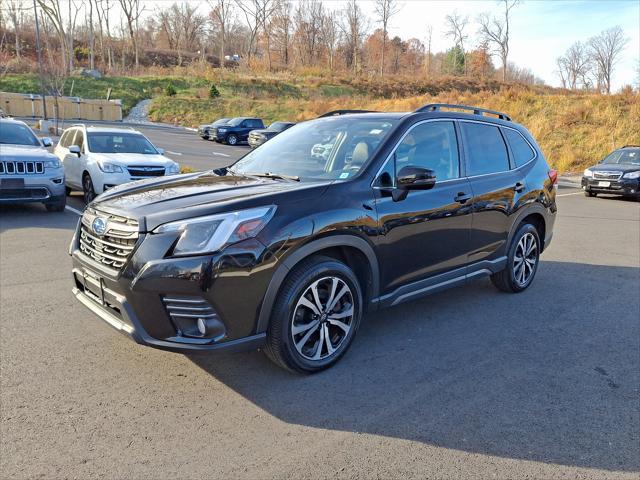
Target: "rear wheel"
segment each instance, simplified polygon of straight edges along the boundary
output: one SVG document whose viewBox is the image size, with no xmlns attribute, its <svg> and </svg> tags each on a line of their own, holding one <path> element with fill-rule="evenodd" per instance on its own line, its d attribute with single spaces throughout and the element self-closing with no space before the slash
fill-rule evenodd
<svg viewBox="0 0 640 480">
<path fill-rule="evenodd" d="M 510 246 L 507 261 L 507 265 L 505 269 L 491 276 L 492 283 L 500 290 L 511 293 L 518 293 L 528 288 L 533 281 L 538 267 L 541 245 L 537 229 L 531 224 L 525 223 L 520 226 L 514 236 Z"/>
<path fill-rule="evenodd" d="M 360 285 L 353 271 L 344 264 L 329 257 L 312 257 L 295 268 L 286 279 L 280 291 L 273 311 L 267 336 L 266 354 L 278 365 L 289 370 L 304 373 L 313 373 L 327 368 L 336 363 L 352 343 L 362 315 L 362 295 Z"/>
<path fill-rule="evenodd" d="M 232 145 L 232 146 L 237 144 L 238 143 L 238 139 L 236 135 L 235 134 L 231 134 L 227 136 L 226 141 L 227 144 Z"/>
<path fill-rule="evenodd" d="M 96 197 L 96 195 L 91 177 L 90 177 L 89 173 L 85 173 L 83 177 L 83 194 L 85 203 L 88 204 Z"/>
</svg>

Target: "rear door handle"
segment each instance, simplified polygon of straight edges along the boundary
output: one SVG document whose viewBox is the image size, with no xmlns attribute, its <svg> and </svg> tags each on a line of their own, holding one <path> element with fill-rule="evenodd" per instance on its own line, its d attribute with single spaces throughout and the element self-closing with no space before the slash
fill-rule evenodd
<svg viewBox="0 0 640 480">
<path fill-rule="evenodd" d="M 457 202 L 463 204 L 470 200 L 472 197 L 472 195 L 468 194 L 467 194 L 464 192 L 459 192 L 455 198 L 453 199 Z"/>
<path fill-rule="evenodd" d="M 519 193 L 525 190 L 525 184 L 522 182 L 517 182 L 514 187 L 514 190 Z"/>
</svg>

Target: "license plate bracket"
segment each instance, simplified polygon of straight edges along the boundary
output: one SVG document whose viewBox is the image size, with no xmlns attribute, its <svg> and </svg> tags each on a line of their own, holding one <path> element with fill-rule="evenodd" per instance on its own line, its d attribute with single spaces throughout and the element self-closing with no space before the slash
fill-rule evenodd
<svg viewBox="0 0 640 480">
<path fill-rule="evenodd" d="M 17 189 L 24 189 L 25 182 L 23 178 L 11 178 L 7 179 L 0 179 L 0 189 L 6 190 Z"/>
<path fill-rule="evenodd" d="M 105 305 L 104 296 L 104 286 L 102 278 L 86 270 L 83 270 L 83 280 L 84 286 L 86 291 L 90 292 L 101 305 Z"/>
</svg>

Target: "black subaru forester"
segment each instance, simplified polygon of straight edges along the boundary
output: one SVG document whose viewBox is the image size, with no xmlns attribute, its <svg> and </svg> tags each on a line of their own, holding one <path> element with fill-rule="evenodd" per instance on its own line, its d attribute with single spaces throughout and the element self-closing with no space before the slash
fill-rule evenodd
<svg viewBox="0 0 640 480">
<path fill-rule="evenodd" d="M 176 351 L 224 351 L 263 348 L 276 363 L 295 372 L 315 372 L 334 364 L 350 346 L 365 312 L 397 304 L 488 275 L 498 289 L 508 292 L 522 292 L 532 284 L 541 254 L 551 240 L 556 211 L 557 173 L 550 168 L 531 134 L 503 113 L 466 106 L 431 104 L 410 113 L 364 113 L 328 117 L 300 123 L 251 152 L 226 169 L 134 182 L 110 189 L 86 207 L 71 244 L 75 297 L 102 319 L 144 345 Z"/>
</svg>

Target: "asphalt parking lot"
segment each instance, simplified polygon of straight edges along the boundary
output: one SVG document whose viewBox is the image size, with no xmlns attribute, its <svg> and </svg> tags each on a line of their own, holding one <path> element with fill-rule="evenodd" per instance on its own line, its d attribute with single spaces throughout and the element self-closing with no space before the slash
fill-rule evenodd
<svg viewBox="0 0 640 480">
<path fill-rule="evenodd" d="M 0 207 L 0 323 L 1 477 L 6 478 L 201 478 L 377 478 L 434 477 L 637 478 L 640 467 L 640 203 L 610 198 L 585 198 L 577 189 L 563 188 L 559 190 L 559 215 L 551 247 L 544 253 L 534 286 L 518 296 L 500 293 L 486 280 L 367 316 L 352 348 L 338 366 L 310 378 L 288 374 L 269 362 L 260 352 L 216 356 L 175 354 L 138 346 L 103 323 L 73 299 L 67 247 L 78 217 L 72 210 L 52 215 L 39 205 Z M 197 167 L 209 159 L 204 147 L 223 153 L 231 149 L 198 139 L 174 141 L 158 130 L 151 140 Z M 210 168 L 228 163 L 223 156 L 213 155 Z M 187 148 L 199 149 L 194 161 Z M 70 202 L 80 208 L 79 197 Z"/>
</svg>

